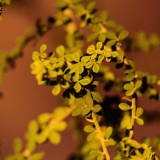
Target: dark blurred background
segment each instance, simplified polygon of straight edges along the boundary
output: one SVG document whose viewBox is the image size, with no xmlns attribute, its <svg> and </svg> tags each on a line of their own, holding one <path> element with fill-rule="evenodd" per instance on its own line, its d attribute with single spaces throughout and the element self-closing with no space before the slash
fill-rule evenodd
<svg viewBox="0 0 160 160">
<path fill-rule="evenodd" d="M 3 83 L 0 87 L 0 89 L 4 94 L 2 99 L 0 99 L 0 150 L 6 155 L 12 153 L 12 142 L 15 137 L 21 137 L 23 140 L 24 134 L 27 129 L 28 122 L 33 119 L 36 119 L 39 114 L 43 112 L 52 112 L 54 108 L 58 105 L 61 99 L 60 97 L 54 97 L 51 93 L 51 88 L 44 86 L 38 86 L 34 76 L 30 74 L 31 55 L 34 50 L 38 50 L 40 45 L 45 42 L 48 46 L 47 52 L 54 50 L 56 46 L 64 42 L 63 32 L 59 29 L 55 29 L 47 34 L 36 43 L 38 44 L 30 43 L 25 47 L 23 57 L 16 60 L 16 65 L 15 69 L 12 69 L 7 72 L 4 77 Z M 0 50 L 5 51 L 11 50 L 16 44 L 16 37 L 24 34 L 28 27 L 33 27 L 38 17 L 45 21 L 48 16 L 52 16 L 55 11 L 55 0 L 40 0 L 42 1 L 34 0 L 12 0 L 11 5 L 7 6 L 3 9 L 3 19 L 0 23 Z M 98 9 L 109 11 L 109 18 L 114 20 L 119 24 L 121 24 L 132 34 L 142 30 L 148 34 L 153 33 L 160 35 L 160 0 L 143 0 L 139 1 L 117 0 L 96 0 Z M 49 144 L 45 144 L 38 147 L 38 150 L 46 150 L 46 155 L 45 160 L 65 160 L 68 154 L 72 152 L 76 146 L 71 129 L 68 128 L 62 135 L 63 137 L 60 145 L 56 146 Z M 159 64 L 160 56 L 160 50 L 153 51 L 155 52 L 146 53 L 134 52 L 127 55 L 135 60 L 137 69 L 146 71 L 152 74 L 156 74 L 160 75 L 160 62 Z M 135 135 L 138 140 L 144 136 L 150 136 L 152 137 L 160 134 L 160 123 L 156 122 L 143 127 L 136 127 L 136 133 Z M 144 97 L 140 98 L 139 105 L 146 108 L 147 111 L 154 109 L 160 110 L 160 103 L 153 100 L 148 100 Z M 85 1 L 86 4 L 89 0 Z"/>
</svg>

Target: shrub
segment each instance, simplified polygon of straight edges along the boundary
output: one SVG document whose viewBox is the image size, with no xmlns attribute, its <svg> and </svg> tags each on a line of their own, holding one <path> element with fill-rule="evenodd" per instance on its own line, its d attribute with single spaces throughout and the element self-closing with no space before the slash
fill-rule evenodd
<svg viewBox="0 0 160 160">
<path fill-rule="evenodd" d="M 38 19 L 36 23 L 36 31 L 33 33 L 29 32 L 21 38 L 16 48 L 4 56 L 3 53 L 0 53 L 1 62 L 0 69 L 1 80 L 2 79 L 6 65 L 11 63 L 21 56 L 23 48 L 32 40 L 43 37 L 49 31 L 57 27 L 63 27 L 67 33 L 64 37 L 66 43 L 58 46 L 53 52 L 47 52 L 47 44 L 42 44 L 38 51 L 34 51 L 32 54 L 31 74 L 35 75 L 38 85 L 52 86 L 52 95 L 56 96 L 62 93 L 63 99 L 61 106 L 57 106 L 52 113 L 43 113 L 39 115 L 37 119 L 29 122 L 28 129 L 26 136 L 26 144 L 22 144 L 21 138 L 16 138 L 13 143 L 14 154 L 1 158 L 5 160 L 39 160 L 44 158 L 44 152 L 36 152 L 36 147 L 44 143 L 49 142 L 53 144 L 59 144 L 61 140 L 61 136 L 60 132 L 65 130 L 67 126 L 67 122 L 65 119 L 72 114 L 74 121 L 73 129 L 77 135 L 79 143 L 73 154 L 67 160 L 110 160 L 111 158 L 108 147 L 115 149 L 114 160 L 158 160 L 160 141 L 159 137 L 151 138 L 147 137 L 140 141 L 136 140 L 134 136 L 135 132 L 134 127 L 137 124 L 141 126 L 148 122 L 147 117 L 152 115 L 144 111 L 145 106 L 139 107 L 138 102 L 140 96 L 145 95 L 150 99 L 154 99 L 158 101 L 160 98 L 158 88 L 160 84 L 160 78 L 156 75 L 151 75 L 146 72 L 137 70 L 133 60 L 129 59 L 127 53 L 133 50 L 137 50 L 146 52 L 159 47 L 159 38 L 154 34 L 149 37 L 143 32 L 138 32 L 135 36 L 129 35 L 128 31 L 113 21 L 108 19 L 108 15 L 106 11 L 98 11 L 94 1 L 86 5 L 82 4 L 81 0 L 57 0 L 56 7 L 57 11 L 54 17 L 49 17 L 45 25 Z M 118 77 L 110 68 L 110 64 L 114 64 L 118 71 L 123 73 L 123 77 Z M 105 92 L 110 93 L 115 91 L 112 97 L 106 97 L 100 94 Z M 10 4 L 9 0 L 2 0 L 0 8 L 5 4 Z M 98 88 L 100 82 L 104 85 L 103 91 Z M 155 117 L 150 117 L 154 120 Z M 113 104 L 116 104 L 114 108 Z"/>
</svg>

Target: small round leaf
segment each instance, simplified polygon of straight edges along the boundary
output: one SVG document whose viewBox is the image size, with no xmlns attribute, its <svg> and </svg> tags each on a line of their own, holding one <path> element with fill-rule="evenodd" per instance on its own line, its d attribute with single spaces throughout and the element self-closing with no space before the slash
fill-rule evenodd
<svg viewBox="0 0 160 160">
<path fill-rule="evenodd" d="M 86 77 L 88 76 L 85 77 L 79 81 L 80 83 L 80 84 L 84 85 L 88 85 L 91 81 L 90 77 Z"/>
<path fill-rule="evenodd" d="M 49 113 L 42 113 L 44 114 L 40 114 L 38 117 L 38 122 L 41 124 L 47 123 L 50 119 L 51 118 L 51 114 Z"/>
<path fill-rule="evenodd" d="M 52 90 L 52 94 L 54 95 L 58 95 L 60 93 L 61 89 L 60 84 L 58 84 L 55 86 L 54 87 Z"/>
<path fill-rule="evenodd" d="M 107 127 L 105 133 L 106 140 L 107 139 L 109 139 L 113 131 L 113 128 L 111 127 Z"/>
<path fill-rule="evenodd" d="M 87 49 L 86 53 L 87 52 L 89 54 L 93 54 L 95 51 L 95 46 L 94 45 L 90 45 Z"/>
<path fill-rule="evenodd" d="M 42 53 L 46 50 L 47 46 L 48 45 L 45 44 L 41 45 L 40 49 L 40 53 Z"/>
<path fill-rule="evenodd" d="M 118 37 L 119 40 L 125 39 L 128 35 L 130 33 L 126 30 L 122 30 L 124 31 L 121 31 Z"/>
<path fill-rule="evenodd" d="M 97 133 L 94 132 L 90 133 L 87 137 L 87 141 L 91 141 L 95 136 L 95 134 Z"/>
<path fill-rule="evenodd" d="M 94 63 L 93 68 L 93 72 L 98 73 L 100 68 L 98 64 L 96 63 Z"/>
<path fill-rule="evenodd" d="M 143 108 L 138 107 L 136 111 L 136 116 L 138 117 L 142 115 L 143 113 Z"/>
<path fill-rule="evenodd" d="M 140 88 L 142 84 L 142 80 L 138 80 L 137 82 L 136 80 L 135 87 L 136 89 Z"/>
<path fill-rule="evenodd" d="M 120 103 L 119 106 L 120 109 L 126 111 L 132 108 L 126 103 Z"/>
<path fill-rule="evenodd" d="M 139 125 L 143 125 L 144 123 L 143 119 L 139 118 L 137 118 L 136 121 Z"/>
<path fill-rule="evenodd" d="M 49 141 L 53 144 L 59 144 L 61 140 L 61 136 L 58 132 L 54 131 L 52 131 L 49 136 Z"/>
<path fill-rule="evenodd" d="M 87 132 L 94 132 L 95 130 L 92 125 L 87 125 L 84 127 L 84 131 Z"/>
<path fill-rule="evenodd" d="M 81 107 L 76 107 L 72 112 L 72 116 L 77 116 L 81 114 L 84 107 L 83 106 Z"/>
</svg>

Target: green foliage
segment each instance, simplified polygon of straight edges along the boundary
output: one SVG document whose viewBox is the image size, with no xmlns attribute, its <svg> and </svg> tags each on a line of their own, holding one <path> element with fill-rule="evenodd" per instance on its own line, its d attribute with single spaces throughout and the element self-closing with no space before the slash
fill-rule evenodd
<svg viewBox="0 0 160 160">
<path fill-rule="evenodd" d="M 142 119 L 146 112 L 142 113 L 145 108 L 138 107 L 137 103 L 139 96 L 147 92 L 147 96 L 159 100 L 160 97 L 155 85 L 160 85 L 160 78 L 156 75 L 150 75 L 145 72 L 136 70 L 134 61 L 127 58 L 126 50 L 121 46 L 127 43 L 127 38 L 130 38 L 129 32 L 123 28 L 119 26 L 113 21 L 108 19 L 108 14 L 104 11 L 96 13 L 95 2 L 91 2 L 85 6 L 81 3 L 81 0 L 63 0 L 61 1 L 57 0 L 56 5 L 57 10 L 53 24 L 40 25 L 37 29 L 36 33 L 32 35 L 30 34 L 22 38 L 18 46 L 5 56 L 0 54 L 1 61 L 0 68 L 0 80 L 3 75 L 1 71 L 5 69 L 7 59 L 20 56 L 20 53 L 25 45 L 32 39 L 40 37 L 55 27 L 63 26 L 66 32 L 65 39 L 67 44 L 57 46 L 54 51 L 48 54 L 47 48 L 47 44 L 42 44 L 38 51 L 34 51 L 32 54 L 31 74 L 35 75 L 38 84 L 52 86 L 52 93 L 54 96 L 58 95 L 62 92 L 63 97 L 65 100 L 65 106 L 57 107 L 52 113 L 41 113 L 36 120 L 29 121 L 28 130 L 25 135 L 26 143 L 24 146 L 19 138 L 15 139 L 13 145 L 14 154 L 6 157 L 5 160 L 40 160 L 44 158 L 44 152 L 36 152 L 36 146 L 49 142 L 55 145 L 59 144 L 62 138 L 60 132 L 65 130 L 67 126 L 66 118 L 71 115 L 79 120 L 83 117 L 86 121 L 82 123 L 83 127 L 76 129 L 81 133 L 83 140 L 78 147 L 78 153 L 77 159 L 92 160 L 110 160 L 111 158 L 108 149 L 111 146 L 115 146 L 116 152 L 114 159 L 129 160 L 149 160 L 158 159 L 154 151 L 151 147 L 152 145 L 145 142 L 138 142 L 133 135 L 135 131 L 134 129 L 135 121 L 138 125 L 142 125 L 146 122 Z M 117 118 L 119 122 L 115 124 L 109 122 L 105 123 L 105 107 L 102 102 L 104 98 L 96 89 L 102 79 L 106 84 L 107 91 L 111 91 L 114 87 L 119 91 L 126 95 L 122 99 L 128 102 L 120 101 L 119 107 L 121 116 Z M 144 51 L 148 51 L 152 48 L 159 46 L 159 38 L 153 34 L 148 40 L 143 33 L 139 33 L 136 37 L 132 38 L 133 42 L 132 47 Z M 111 62 L 115 63 L 117 69 L 124 67 L 124 78 L 117 77 L 109 68 Z M 84 52 L 83 46 L 85 42 L 82 37 L 91 43 Z M 87 28 L 91 30 L 90 34 L 83 32 Z M 159 140 L 155 140 L 156 146 L 160 147 Z M 7 0 L 1 2 L 9 5 L 10 1 Z M 85 132 L 79 131 L 80 129 Z M 80 154 L 82 157 L 78 157 Z"/>
</svg>

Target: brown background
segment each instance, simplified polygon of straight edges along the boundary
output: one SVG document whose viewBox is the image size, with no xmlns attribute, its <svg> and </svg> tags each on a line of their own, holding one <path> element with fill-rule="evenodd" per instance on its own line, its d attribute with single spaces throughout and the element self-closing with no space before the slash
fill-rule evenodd
<svg viewBox="0 0 160 160">
<path fill-rule="evenodd" d="M 32 62 L 31 57 L 31 52 L 39 48 L 42 43 L 48 43 L 48 51 L 54 50 L 56 46 L 63 42 L 63 35 L 60 29 L 57 29 L 52 31 L 44 37 L 35 45 L 31 42 L 24 50 L 24 56 L 16 61 L 16 68 L 7 72 L 4 77 L 3 83 L 0 87 L 0 89 L 4 94 L 3 99 L 0 100 L 0 141 L 2 142 L 1 147 L 2 152 L 6 155 L 12 152 L 12 142 L 15 137 L 20 137 L 23 139 L 25 131 L 26 131 L 28 122 L 33 119 L 36 119 L 39 114 L 43 112 L 51 112 L 58 104 L 61 98 L 54 97 L 51 93 L 51 88 L 44 86 L 38 86 L 34 76 L 30 74 L 30 70 L 29 66 Z M 109 11 L 110 18 L 123 25 L 131 34 L 143 30 L 149 33 L 155 32 L 160 35 L 160 0 L 143 0 L 139 1 L 131 0 L 97 0 L 97 8 Z M 53 14 L 55 5 L 53 0 L 27 0 L 29 1 L 21 0 L 12 0 L 11 5 L 4 8 L 3 13 L 3 20 L 0 24 L 0 50 L 8 51 L 14 47 L 16 43 L 15 41 L 16 37 L 23 34 L 29 26 L 33 27 L 36 19 L 40 17 L 45 20 L 47 16 Z M 45 160 L 65 160 L 66 156 L 73 151 L 76 144 L 74 141 L 71 129 L 67 129 L 63 134 L 62 132 L 63 138 L 61 144 L 57 146 L 54 146 L 50 144 L 46 144 L 38 147 L 38 150 L 46 150 L 46 156 Z M 159 57 L 160 50 L 154 52 L 145 54 L 135 53 L 130 54 L 129 57 L 134 57 L 136 64 L 136 68 L 147 71 L 151 74 L 156 74 L 160 75 L 159 66 L 160 68 Z M 144 135 L 145 136 L 150 135 L 151 137 L 160 134 L 159 124 L 158 122 L 144 127 L 136 127 L 136 138 L 139 139 Z M 160 104 L 152 100 L 147 100 L 143 96 L 139 102 L 140 106 L 145 106 L 148 111 L 154 107 L 160 110 Z"/>
</svg>

